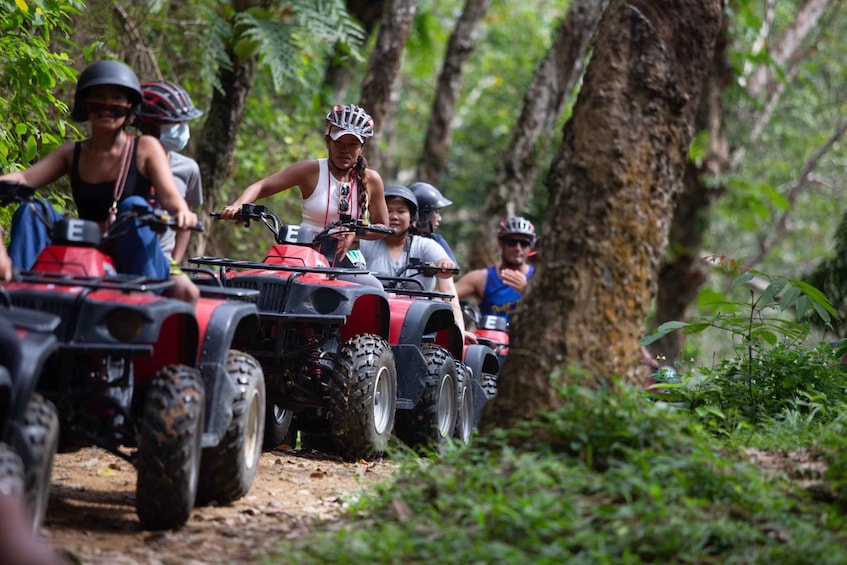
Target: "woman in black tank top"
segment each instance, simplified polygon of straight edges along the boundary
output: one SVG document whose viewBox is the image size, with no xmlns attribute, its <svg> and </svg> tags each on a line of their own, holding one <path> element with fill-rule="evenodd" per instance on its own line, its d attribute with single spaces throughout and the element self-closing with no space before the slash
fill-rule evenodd
<svg viewBox="0 0 847 565">
<path fill-rule="evenodd" d="M 106 220 L 115 197 L 115 187 L 120 171 L 122 153 L 126 144 L 131 144 L 132 158 L 118 209 L 129 209 L 133 203 L 146 203 L 152 185 L 160 205 L 172 214 L 182 229 L 197 224 L 197 217 L 188 207 L 175 185 L 167 155 L 158 140 L 150 136 L 133 137 L 123 130 L 137 112 L 141 101 L 140 82 L 130 67 L 116 61 L 98 61 L 86 68 L 81 74 L 77 83 L 72 114 L 73 120 L 90 122 L 91 136 L 82 142 L 69 142 L 54 150 L 24 171 L 2 175 L 0 179 L 18 182 L 39 188 L 54 182 L 65 175 L 70 177 L 73 197 L 80 217 L 99 222 Z M 115 255 L 116 267 L 121 272 L 166 278 L 171 268 L 158 246 L 158 240 L 149 228 L 143 228 L 119 239 Z M 16 267 L 25 270 L 30 268 L 41 249 L 49 241 L 43 223 L 35 217 L 30 206 L 20 206 L 16 214 L 9 253 Z M 48 204 L 44 210 L 53 220 L 61 216 Z M 151 245 L 150 234 L 156 245 Z"/>
</svg>

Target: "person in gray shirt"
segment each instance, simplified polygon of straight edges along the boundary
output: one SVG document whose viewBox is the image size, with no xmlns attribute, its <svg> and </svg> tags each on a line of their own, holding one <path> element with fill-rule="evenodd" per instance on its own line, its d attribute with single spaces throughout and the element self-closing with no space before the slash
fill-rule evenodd
<svg viewBox="0 0 847 565">
<path fill-rule="evenodd" d="M 201 177 L 199 167 L 195 160 L 180 153 L 185 147 L 190 137 L 190 130 L 187 122 L 202 115 L 202 111 L 196 108 L 187 92 L 181 86 L 165 81 L 151 81 L 141 83 L 142 97 L 139 129 L 144 133 L 158 138 L 168 155 L 175 182 L 180 193 L 186 201 L 190 209 L 195 210 L 203 204 Z M 179 268 L 188 245 L 190 234 L 188 230 L 175 231 L 167 229 L 160 237 L 160 244 L 165 255 L 171 262 L 171 277 L 175 284 L 172 295 L 195 305 L 199 296 L 199 289 Z"/>
<path fill-rule="evenodd" d="M 420 281 L 424 290 L 437 291 L 452 295 L 451 304 L 456 324 L 463 333 L 467 342 L 474 342 L 473 334 L 464 331 L 464 321 L 458 300 L 451 270 L 457 268 L 446 252 L 435 240 L 415 234 L 413 222 L 418 216 L 418 204 L 415 196 L 407 187 L 400 185 L 388 185 L 384 192 L 388 210 L 389 226 L 395 229 L 395 234 L 379 240 L 363 240 L 359 242 L 361 252 L 367 264 L 368 270 L 379 275 L 394 277 L 409 277 Z M 434 276 L 426 276 L 422 272 L 407 268 L 415 261 L 422 263 L 430 263 L 445 269 Z"/>
</svg>

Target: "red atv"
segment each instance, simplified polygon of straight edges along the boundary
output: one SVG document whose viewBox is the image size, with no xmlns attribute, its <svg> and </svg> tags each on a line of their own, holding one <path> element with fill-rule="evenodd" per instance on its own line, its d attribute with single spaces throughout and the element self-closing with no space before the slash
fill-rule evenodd
<svg viewBox="0 0 847 565">
<path fill-rule="evenodd" d="M 398 409 L 406 408 L 405 412 L 398 413 L 397 432 L 399 437 L 412 446 L 442 442 L 452 435 L 468 443 L 480 417 L 482 407 L 487 398 L 480 383 L 481 376 L 499 371 L 499 364 L 493 351 L 485 345 L 464 345 L 462 335 L 455 323 L 451 304 L 452 295 L 424 290 L 419 280 L 406 276 L 378 276 L 389 295 L 392 317 L 390 342 L 406 382 L 406 395 L 402 385 Z M 418 272 L 429 278 L 445 270 L 432 263 L 423 263 L 418 259 L 412 259 L 402 272 Z M 423 395 L 416 393 L 422 384 L 424 389 Z M 452 275 L 459 273 L 459 269 L 450 269 Z"/>
<path fill-rule="evenodd" d="M 462 309 L 467 327 L 472 328 L 479 344 L 487 346 L 492 349 L 497 357 L 500 368 L 508 354 L 509 344 L 508 322 L 505 318 L 494 315 L 481 316 L 478 307 L 473 304 L 462 302 Z M 492 398 L 497 392 L 497 377 L 498 371 L 485 374 L 480 381 L 488 399 Z"/>
<path fill-rule="evenodd" d="M 264 424 L 265 392 L 261 366 L 249 355 L 231 348 L 253 341 L 258 324 L 255 304 L 201 297 L 196 310 L 186 303 L 157 295 L 173 282 L 115 273 L 113 261 L 100 248 L 123 232 L 144 225 L 166 230 L 174 223 L 168 216 L 142 207 L 121 216 L 102 237 L 97 223 L 66 217 L 51 227 L 52 244 L 41 253 L 32 269 L 5 286 L 13 305 L 55 314 L 62 319 L 55 331 L 60 346 L 47 362 L 36 389 L 58 407 L 61 424 L 60 450 L 94 444 L 132 463 L 137 468 L 136 509 L 147 529 L 171 529 L 185 524 L 196 502 L 230 502 L 249 491 L 257 470 Z M 0 182 L 0 202 L 31 199 L 33 188 Z"/>
<path fill-rule="evenodd" d="M 59 421 L 56 408 L 51 402 L 35 391 L 46 360 L 58 350 L 58 343 L 53 332 L 60 322 L 59 318 L 53 315 L 36 311 L 11 307 L 8 295 L 0 286 L 0 316 L 11 322 L 20 344 L 20 359 L 16 367 L 10 372 L 7 367 L 0 366 L 0 438 L 20 456 L 23 474 L 23 491 L 31 514 L 34 533 L 40 529 L 46 513 L 54 455 L 57 451 L 59 439 Z"/>
<path fill-rule="evenodd" d="M 261 361 L 267 382 L 268 400 L 265 447 L 270 450 L 282 444 L 294 445 L 292 430 L 299 430 L 302 445 L 336 452 L 349 460 L 380 456 L 387 447 L 394 424 L 398 385 L 395 358 L 388 343 L 390 311 L 383 289 L 341 279 L 369 274 L 365 269 L 334 267 L 326 257 L 335 257 L 334 246 L 338 235 L 353 231 L 358 233 L 383 232 L 388 229 L 350 221 L 333 224 L 315 237 L 315 245 L 296 242 L 294 226 L 284 226 L 275 214 L 263 206 L 247 204 L 235 219 L 249 225 L 251 221 L 260 221 L 272 231 L 275 241 L 262 262 L 210 257 L 194 257 L 189 262 L 207 267 L 193 270 L 195 282 L 225 288 L 257 291 L 261 326 L 258 338 L 246 345 L 247 351 Z"/>
</svg>

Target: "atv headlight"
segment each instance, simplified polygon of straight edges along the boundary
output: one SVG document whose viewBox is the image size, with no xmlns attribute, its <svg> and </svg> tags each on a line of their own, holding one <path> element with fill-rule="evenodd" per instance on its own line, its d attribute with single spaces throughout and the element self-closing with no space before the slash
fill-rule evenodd
<svg viewBox="0 0 847 565">
<path fill-rule="evenodd" d="M 330 289 L 322 288 L 312 293 L 309 299 L 315 311 L 320 314 L 329 314 L 335 312 L 339 307 L 342 296 L 337 292 Z"/>
<path fill-rule="evenodd" d="M 141 334 L 144 326 L 145 320 L 144 316 L 137 311 L 125 308 L 117 308 L 108 314 L 107 327 L 110 335 L 119 341 L 126 342 L 134 340 Z"/>
</svg>

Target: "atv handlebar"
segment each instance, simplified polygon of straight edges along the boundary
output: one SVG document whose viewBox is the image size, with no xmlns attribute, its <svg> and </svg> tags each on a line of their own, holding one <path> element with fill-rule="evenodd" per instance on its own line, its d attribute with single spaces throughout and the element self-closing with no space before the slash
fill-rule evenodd
<svg viewBox="0 0 847 565">
<path fill-rule="evenodd" d="M 155 232 L 160 234 L 170 229 L 180 229 L 176 220 L 169 212 L 159 209 L 150 209 L 141 205 L 132 206 L 131 212 L 127 213 L 121 214 L 103 235 L 103 240 L 113 239 L 122 235 L 135 228 L 135 222 L 139 222 L 140 226 L 148 226 Z M 202 221 L 198 221 L 196 225 L 186 228 L 195 231 L 201 232 L 205 231 L 205 227 Z"/>
<path fill-rule="evenodd" d="M 281 220 L 278 215 L 263 205 L 247 204 L 243 204 L 240 211 L 234 215 L 231 219 L 243 223 L 245 227 L 249 227 L 251 221 L 260 221 L 273 233 L 275 243 L 285 243 L 283 235 L 285 225 Z M 219 220 L 223 220 L 222 216 L 220 212 L 210 212 L 210 216 Z"/>
<path fill-rule="evenodd" d="M 431 262 L 424 263 L 419 259 L 413 257 L 403 271 L 417 271 L 427 277 L 433 277 L 442 274 L 458 275 L 460 271 L 459 267 L 449 268 L 443 267 Z"/>
<path fill-rule="evenodd" d="M 381 225 L 373 225 L 365 220 L 348 218 L 343 218 L 331 223 L 315 236 L 314 240 L 317 241 L 343 233 L 354 233 L 359 237 L 365 237 L 370 234 L 377 234 L 385 236 L 396 234 L 396 229 Z"/>
<path fill-rule="evenodd" d="M 363 220 L 354 220 L 349 217 L 342 217 L 342 219 L 331 223 L 324 228 L 321 232 L 314 236 L 313 243 L 319 243 L 323 240 L 337 235 L 341 233 L 354 233 L 361 238 L 372 233 L 384 235 L 393 235 L 395 232 L 394 228 L 378 225 L 372 225 L 368 222 Z M 242 204 L 241 210 L 232 217 L 233 220 L 243 222 L 245 227 L 249 227 L 250 221 L 261 221 L 274 235 L 275 242 L 280 244 L 287 243 L 283 235 L 285 226 L 278 215 L 265 206 L 253 204 Z M 220 212 L 210 212 L 210 216 L 222 220 Z"/>
<path fill-rule="evenodd" d="M 33 199 L 36 189 L 32 186 L 14 181 L 0 180 L 0 206 L 6 206 L 14 202 L 25 202 Z"/>
</svg>

